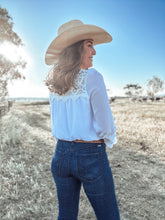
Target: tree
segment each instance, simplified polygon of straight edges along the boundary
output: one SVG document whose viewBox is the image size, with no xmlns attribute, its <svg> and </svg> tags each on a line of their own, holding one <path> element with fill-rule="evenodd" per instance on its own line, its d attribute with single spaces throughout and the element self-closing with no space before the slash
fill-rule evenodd
<svg viewBox="0 0 165 220">
<path fill-rule="evenodd" d="M 153 97 L 154 98 L 156 94 L 164 89 L 164 81 L 160 79 L 156 76 L 153 76 L 153 78 L 149 80 L 148 79 L 147 86 L 147 93 L 148 95 Z"/>
<path fill-rule="evenodd" d="M 142 87 L 140 85 L 136 84 L 128 84 L 122 89 L 125 89 L 126 90 L 125 94 L 129 96 L 135 96 L 139 95 L 142 91 Z"/>
<path fill-rule="evenodd" d="M 25 77 L 21 74 L 20 70 L 26 66 L 26 62 L 24 60 L 20 59 L 14 62 L 13 62 L 5 57 L 0 51 L 0 99 L 2 99 L 6 96 L 8 95 L 8 83 L 18 79 L 25 79 Z M 23 46 L 22 40 L 20 38 L 17 34 L 17 33 L 13 31 L 13 20 L 11 16 L 9 16 L 8 11 L 4 8 L 0 7 L 0 44 L 1 46 L 4 42 L 8 42 L 13 44 L 14 45 L 19 46 Z"/>
</svg>

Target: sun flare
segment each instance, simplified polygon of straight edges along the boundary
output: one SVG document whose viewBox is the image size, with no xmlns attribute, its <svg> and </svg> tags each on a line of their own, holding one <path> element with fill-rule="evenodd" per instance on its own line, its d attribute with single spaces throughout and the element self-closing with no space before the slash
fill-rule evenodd
<svg viewBox="0 0 165 220">
<path fill-rule="evenodd" d="M 13 62 L 16 62 L 21 59 L 22 60 L 26 61 L 27 62 L 31 61 L 30 60 L 30 58 L 25 50 L 25 48 L 20 46 L 17 46 L 13 44 L 8 42 L 3 42 L 5 43 L 0 44 L 0 54 L 4 56 L 5 56 L 5 58 Z"/>
</svg>

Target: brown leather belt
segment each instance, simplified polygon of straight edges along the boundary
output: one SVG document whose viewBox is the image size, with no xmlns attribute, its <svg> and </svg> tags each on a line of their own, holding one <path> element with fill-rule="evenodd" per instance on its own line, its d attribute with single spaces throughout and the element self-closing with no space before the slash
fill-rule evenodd
<svg viewBox="0 0 165 220">
<path fill-rule="evenodd" d="M 78 139 L 74 140 L 73 142 L 80 143 L 104 143 L 104 140 L 103 139 L 90 141 L 79 140 Z M 65 141 L 67 140 L 59 139 L 61 141 Z M 66 141 L 68 142 L 72 142 L 72 141 Z"/>
</svg>

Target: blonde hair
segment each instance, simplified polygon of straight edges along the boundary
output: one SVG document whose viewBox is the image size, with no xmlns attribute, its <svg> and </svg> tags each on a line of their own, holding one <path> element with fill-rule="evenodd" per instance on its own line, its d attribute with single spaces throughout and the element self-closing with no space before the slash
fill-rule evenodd
<svg viewBox="0 0 165 220">
<path fill-rule="evenodd" d="M 46 85 L 50 91 L 50 92 L 57 93 L 60 95 L 63 95 L 72 87 L 76 88 L 76 85 L 74 83 L 75 79 L 77 76 L 81 68 L 81 63 L 83 51 L 83 41 L 80 41 L 66 48 L 59 54 L 57 63 L 49 72 L 45 82 Z"/>
</svg>

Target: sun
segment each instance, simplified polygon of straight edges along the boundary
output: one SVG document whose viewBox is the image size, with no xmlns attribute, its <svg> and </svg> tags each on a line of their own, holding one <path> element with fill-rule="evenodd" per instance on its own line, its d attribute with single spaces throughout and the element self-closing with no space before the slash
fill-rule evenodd
<svg viewBox="0 0 165 220">
<path fill-rule="evenodd" d="M 0 44 L 0 54 L 4 56 L 6 56 L 4 57 L 12 62 L 16 62 L 20 60 L 20 59 L 26 61 L 24 62 L 29 62 L 30 60 L 30 58 L 25 50 L 26 49 L 22 46 L 17 46 L 13 44 L 8 42 L 3 42 L 5 43 Z"/>
</svg>

